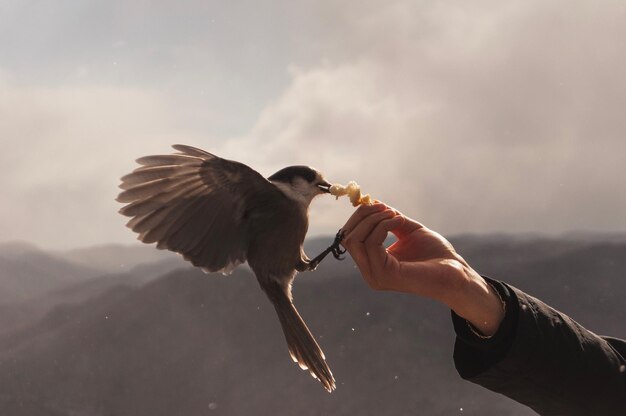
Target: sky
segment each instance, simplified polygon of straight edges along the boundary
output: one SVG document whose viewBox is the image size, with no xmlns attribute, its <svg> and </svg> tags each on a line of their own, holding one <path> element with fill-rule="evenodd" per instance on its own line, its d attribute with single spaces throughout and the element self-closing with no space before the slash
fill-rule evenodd
<svg viewBox="0 0 626 416">
<path fill-rule="evenodd" d="M 26 240 L 45 248 L 65 249 L 104 243 L 132 243 L 134 239 L 115 201 L 120 177 L 135 168 L 134 159 L 144 155 L 170 153 L 170 145 L 183 142 L 247 164 L 267 176 L 287 165 L 306 164 L 321 170 L 330 182 L 358 181 L 363 190 L 445 235 L 464 233 L 564 233 L 569 231 L 626 232 L 626 1 L 531 0 L 491 1 L 228 1 L 58 1 L 0 0 L 0 241 Z M 312 203 L 310 235 L 334 233 L 353 211 L 347 200 L 320 197 Z"/>
</svg>

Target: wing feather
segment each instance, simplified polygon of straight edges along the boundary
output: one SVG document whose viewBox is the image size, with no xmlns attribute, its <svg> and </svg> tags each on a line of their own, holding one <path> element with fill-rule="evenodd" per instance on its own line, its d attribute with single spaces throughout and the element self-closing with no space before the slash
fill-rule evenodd
<svg viewBox="0 0 626 416">
<path fill-rule="evenodd" d="M 246 216 L 246 212 L 255 206 L 254 199 L 268 200 L 273 195 L 281 199 L 282 195 L 276 187 L 251 168 L 238 162 L 226 160 L 200 149 L 184 145 L 173 145 L 177 153 L 166 155 L 143 156 L 136 161 L 142 166 L 122 177 L 118 201 L 127 204 L 119 210 L 121 214 L 131 217 L 126 225 L 138 234 L 138 239 L 146 243 L 157 243 L 157 248 L 170 250 L 179 253 L 187 260 L 207 271 L 225 271 L 246 260 L 247 256 L 249 222 L 255 215 Z"/>
<path fill-rule="evenodd" d="M 182 179 L 194 175 L 197 171 L 198 167 L 186 166 L 151 166 L 149 167 L 139 168 L 121 178 L 122 182 L 119 188 L 126 189 L 131 189 L 136 186 L 144 183 L 160 179 L 168 179 L 172 180 L 177 179 Z"/>
<path fill-rule="evenodd" d="M 162 178 L 153 180 L 136 185 L 131 188 L 121 192 L 117 198 L 118 202 L 131 202 L 142 199 L 148 198 L 156 194 L 165 193 L 169 191 L 174 187 L 179 188 L 187 183 L 184 179 L 170 178 Z M 193 181 L 188 178 L 189 183 Z"/>
<path fill-rule="evenodd" d="M 194 180 L 189 182 L 190 187 L 181 187 L 181 189 L 174 190 L 170 192 L 161 192 L 146 198 L 136 200 L 123 207 L 119 212 L 126 216 L 146 215 L 161 207 L 171 203 L 183 197 L 194 197 L 206 191 L 205 186 L 202 182 L 196 178 L 192 178 Z"/>
<path fill-rule="evenodd" d="M 170 224 L 163 236 L 157 244 L 157 248 L 162 249 L 168 249 L 177 252 L 187 251 L 197 243 L 202 238 L 203 234 L 199 232 L 191 236 L 187 235 L 179 239 L 178 236 L 182 232 L 183 235 L 188 234 L 182 229 L 188 224 L 191 219 L 195 218 L 203 212 L 210 212 L 210 207 L 207 200 L 200 198 L 196 198 L 188 203 L 181 212 L 175 215 L 169 220 Z"/>
<path fill-rule="evenodd" d="M 211 153 L 205 151 L 188 145 L 177 144 L 172 146 L 176 150 L 185 155 L 199 157 L 204 160 L 207 160 L 213 158 L 219 158 Z"/>
<path fill-rule="evenodd" d="M 193 211 L 195 215 L 183 214 L 186 219 L 177 229 L 170 233 L 166 232 L 163 238 L 158 241 L 163 242 L 161 246 L 177 252 L 182 252 L 187 255 L 192 254 L 192 250 L 209 234 L 209 241 L 216 238 L 215 231 L 213 227 L 213 217 L 215 216 L 216 208 L 209 197 L 198 201 L 197 210 Z"/>
<path fill-rule="evenodd" d="M 140 158 L 136 160 L 137 163 L 148 167 L 153 166 L 183 166 L 187 165 L 196 166 L 200 166 L 204 160 L 201 157 L 197 157 L 189 155 L 177 154 L 173 154 L 171 155 L 161 155 L 145 156 Z"/>
</svg>

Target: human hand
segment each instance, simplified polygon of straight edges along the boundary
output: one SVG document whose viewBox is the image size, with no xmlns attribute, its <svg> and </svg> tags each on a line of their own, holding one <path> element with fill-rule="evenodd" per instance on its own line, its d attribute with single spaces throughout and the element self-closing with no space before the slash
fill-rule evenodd
<svg viewBox="0 0 626 416">
<path fill-rule="evenodd" d="M 501 302 L 494 290 L 454 249 L 452 245 L 441 235 L 382 203 L 377 203 L 369 206 L 363 205 L 358 208 L 342 228 L 345 234 L 342 244 L 352 256 L 363 277 L 371 288 L 378 290 L 389 290 L 410 293 L 431 298 L 447 305 L 458 314 L 468 320 L 485 335 L 494 334 L 504 315 Z M 382 245 L 388 233 L 391 232 L 399 239 L 387 249 Z"/>
</svg>

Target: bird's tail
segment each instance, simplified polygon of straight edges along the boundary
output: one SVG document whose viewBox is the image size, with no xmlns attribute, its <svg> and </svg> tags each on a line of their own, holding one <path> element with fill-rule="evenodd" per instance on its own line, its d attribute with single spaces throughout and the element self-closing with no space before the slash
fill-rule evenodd
<svg viewBox="0 0 626 416">
<path fill-rule="evenodd" d="M 332 392 L 336 387 L 334 378 L 330 369 L 325 360 L 324 354 L 316 341 L 304 322 L 293 304 L 283 289 L 277 285 L 268 291 L 266 291 L 273 303 L 279 318 L 292 359 L 304 370 L 309 370 L 310 374 L 321 382 L 323 386 L 328 392 Z"/>
</svg>

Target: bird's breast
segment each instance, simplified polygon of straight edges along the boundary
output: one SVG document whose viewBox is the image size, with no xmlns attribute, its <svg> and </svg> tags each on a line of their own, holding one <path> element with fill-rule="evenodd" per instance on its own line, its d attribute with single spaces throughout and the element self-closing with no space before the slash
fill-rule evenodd
<svg viewBox="0 0 626 416">
<path fill-rule="evenodd" d="M 305 211 L 304 214 L 295 203 L 285 203 L 276 205 L 267 217 L 258 219 L 251 227 L 249 234 L 248 262 L 251 267 L 275 275 L 290 275 L 300 260 L 302 247 L 308 226 L 308 219 Z"/>
</svg>

